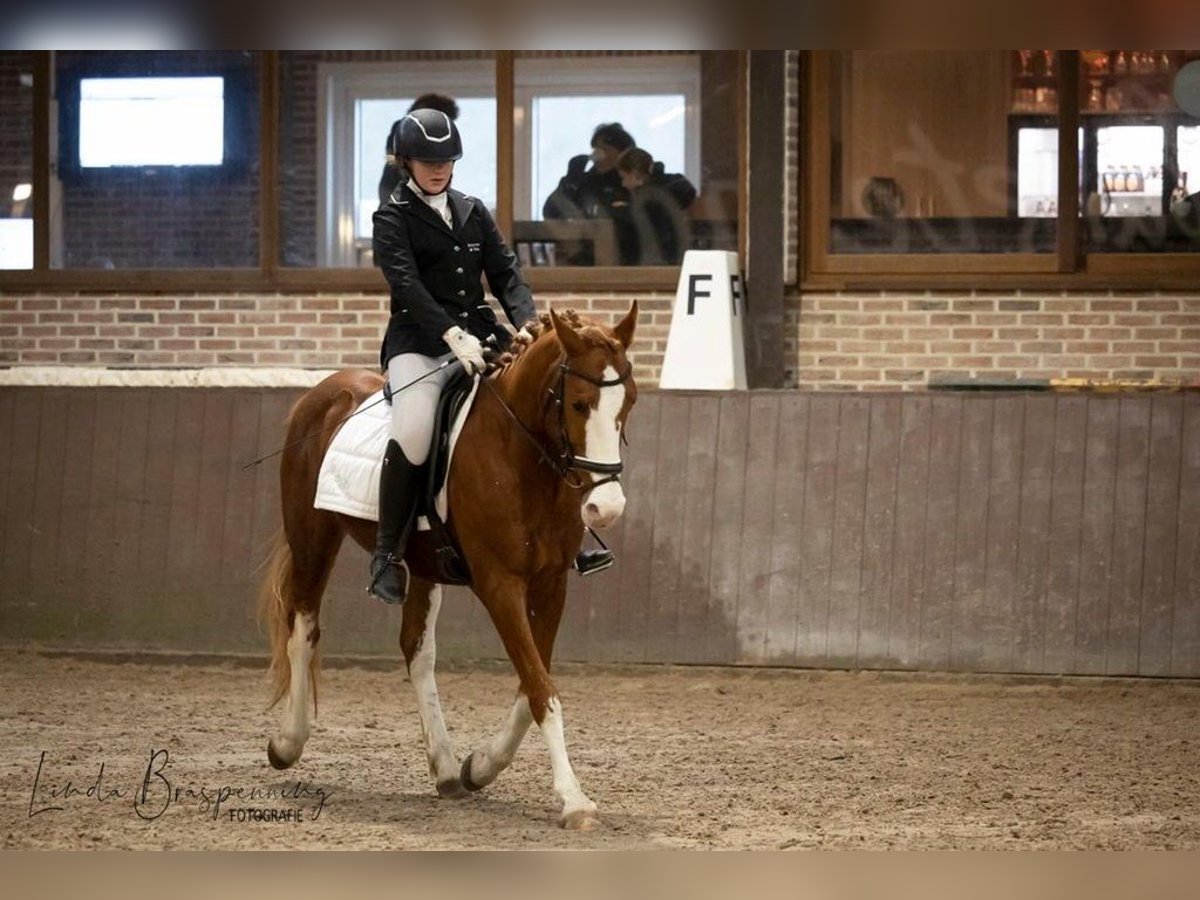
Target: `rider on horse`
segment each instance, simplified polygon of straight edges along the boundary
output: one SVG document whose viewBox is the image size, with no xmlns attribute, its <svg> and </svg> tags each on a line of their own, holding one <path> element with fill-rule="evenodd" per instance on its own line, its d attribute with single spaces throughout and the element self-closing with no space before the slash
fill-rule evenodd
<svg viewBox="0 0 1200 900">
<path fill-rule="evenodd" d="M 391 430 L 381 471 L 377 541 L 370 567 L 370 591 L 389 604 L 403 602 L 409 576 L 403 559 L 410 531 L 414 525 L 422 481 L 421 468 L 429 456 L 437 401 L 457 367 L 437 368 L 455 357 L 470 375 L 485 370 L 483 342 L 495 335 L 503 347 L 511 340 L 485 301 L 480 276 L 486 275 L 489 286 L 523 341 L 531 338 L 525 326 L 536 320 L 533 300 L 514 253 L 508 248 L 485 204 L 450 187 L 455 162 L 462 157 L 462 142 L 455 123 L 442 111 L 421 108 L 406 115 L 395 130 L 394 156 L 408 176 L 374 215 L 373 255 L 391 287 L 391 313 L 380 356 L 393 392 Z M 435 373 L 404 390 L 400 388 L 429 373 Z"/>
</svg>

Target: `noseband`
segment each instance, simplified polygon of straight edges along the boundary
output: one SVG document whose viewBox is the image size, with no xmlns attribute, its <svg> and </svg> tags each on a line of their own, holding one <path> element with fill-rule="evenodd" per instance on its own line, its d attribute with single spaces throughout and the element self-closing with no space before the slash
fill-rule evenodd
<svg viewBox="0 0 1200 900">
<path fill-rule="evenodd" d="M 605 463 L 577 455 L 567 431 L 565 419 L 565 389 L 567 376 L 573 376 L 601 388 L 620 385 L 626 382 L 632 374 L 632 363 L 628 363 L 625 372 L 617 378 L 606 380 L 573 370 L 564 362 L 559 365 L 559 377 L 556 387 L 551 390 L 551 398 L 558 408 L 561 449 L 559 467 L 565 479 L 568 472 L 577 471 L 606 476 L 585 486 L 581 483 L 572 486 L 586 487 L 586 493 L 610 482 L 619 482 L 623 467 L 623 462 Z"/>
<path fill-rule="evenodd" d="M 559 364 L 559 376 L 555 387 L 550 390 L 551 401 L 557 405 L 561 448 L 557 459 L 550 455 L 540 441 L 510 408 L 487 377 L 482 379 L 507 415 L 518 425 L 521 431 L 533 444 L 545 462 L 571 487 L 582 491 L 585 496 L 599 486 L 612 482 L 619 482 L 623 466 L 623 462 L 607 463 L 600 462 L 576 455 L 566 427 L 565 412 L 565 388 L 567 375 L 576 377 L 602 388 L 626 383 L 632 373 L 632 363 L 628 362 L 625 372 L 617 378 L 608 380 L 593 377 L 570 368 L 566 361 Z M 590 474 L 607 476 L 589 483 L 575 476 L 575 472 L 586 472 Z"/>
</svg>

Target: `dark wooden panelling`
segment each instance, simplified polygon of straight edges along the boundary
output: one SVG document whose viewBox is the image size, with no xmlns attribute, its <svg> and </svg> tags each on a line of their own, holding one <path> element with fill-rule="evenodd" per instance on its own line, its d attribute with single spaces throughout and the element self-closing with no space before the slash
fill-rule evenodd
<svg viewBox="0 0 1200 900">
<path fill-rule="evenodd" d="M 1171 663 L 1170 675 L 1178 676 L 1200 676 L 1200 517 L 1197 513 L 1200 508 L 1200 403 L 1190 396 L 1184 412 L 1180 477 L 1178 524 L 1179 536 L 1175 578 Z"/>
<path fill-rule="evenodd" d="M 864 523 L 864 510 L 870 417 L 870 398 L 846 396 L 841 398 L 837 431 L 837 462 L 828 596 L 824 625 L 825 639 L 824 654 L 825 664 L 842 667 L 854 667 L 857 663 L 857 648 Z"/>
<path fill-rule="evenodd" d="M 1110 592 L 1106 634 L 1103 639 L 1105 650 L 1105 673 L 1111 675 L 1129 675 L 1138 672 L 1141 594 L 1145 540 L 1150 421 L 1152 405 L 1143 399 L 1127 398 L 1120 401 L 1119 422 L 1117 438 L 1117 463 Z"/>
<path fill-rule="evenodd" d="M 63 498 L 63 477 L 70 396 L 66 390 L 56 389 L 43 394 L 39 430 L 37 463 L 34 475 L 34 498 L 31 522 L 31 540 L 29 564 L 29 577 L 32 585 L 54 585 L 60 590 L 67 585 L 57 565 L 58 547 L 61 541 L 61 525 Z"/>
<path fill-rule="evenodd" d="M 900 399 L 901 414 L 900 456 L 896 505 L 896 539 L 894 543 L 892 588 L 889 603 L 888 657 L 897 668 L 909 669 L 918 667 L 920 638 L 920 613 L 924 595 L 925 542 L 923 537 L 927 512 L 932 418 L 932 398 L 923 396 L 911 396 Z"/>
<path fill-rule="evenodd" d="M 950 667 L 957 669 L 979 669 L 984 667 L 986 608 L 986 584 L 989 540 L 990 474 L 993 427 L 994 399 L 987 398 L 977 402 L 963 403 L 959 451 L 952 599 L 950 609 L 948 654 Z"/>
<path fill-rule="evenodd" d="M 979 612 L 980 667 L 992 671 L 1011 671 L 1014 667 L 1014 647 L 1018 624 L 1016 620 L 1018 585 L 1018 549 L 1020 530 L 1022 457 L 1025 399 L 1019 396 L 1002 396 L 994 401 L 987 507 L 986 575 L 982 606 Z"/>
<path fill-rule="evenodd" d="M 780 394 L 755 394 L 750 396 L 745 471 L 745 491 L 742 509 L 741 542 L 733 554 L 738 564 L 738 575 L 734 587 L 737 592 L 736 646 L 734 659 L 741 662 L 760 664 L 767 662 L 767 641 L 771 626 L 769 605 L 772 569 L 773 529 L 775 512 L 776 456 L 779 446 Z"/>
<path fill-rule="evenodd" d="M 33 544 L 33 521 L 34 495 L 42 405 L 41 392 L 22 391 L 16 394 L 13 409 L 13 424 L 9 462 L 11 473 L 8 479 L 7 502 L 4 509 L 5 523 L 4 553 L 0 561 L 0 588 L 5 608 L 4 621 L 24 624 L 28 615 L 30 558 Z"/>
<path fill-rule="evenodd" d="M 615 569 L 588 580 L 573 575 L 556 658 L 598 661 L 690 662 L 1198 676 L 1200 663 L 1200 397 L 1044 395 L 677 394 L 646 391 L 631 421 L 624 518 L 610 534 L 619 559 Z M 263 653 L 266 640 L 253 625 L 254 595 L 278 520 L 277 458 L 244 472 L 241 465 L 284 444 L 283 417 L 298 391 L 243 389 L 0 389 L 0 575 L 3 639 L 91 647 L 152 647 Z M 363 653 L 395 657 L 400 612 L 364 595 L 366 555 L 353 545 L 337 561 L 323 608 L 323 646 L 329 653 Z M 500 657 L 503 651 L 481 605 L 464 589 L 446 590 L 438 642 L 443 657 Z"/>
<path fill-rule="evenodd" d="M 1092 674 L 1103 674 L 1105 662 L 1105 637 L 1112 577 L 1111 571 L 1117 460 L 1116 441 L 1111 439 L 1118 427 L 1119 401 L 1116 397 L 1093 396 L 1088 399 L 1087 427 L 1080 550 L 1080 574 L 1076 607 L 1074 654 L 1071 671 Z"/>
<path fill-rule="evenodd" d="M 685 663 L 706 662 L 706 638 L 710 617 L 709 572 L 717 456 L 716 451 L 720 406 L 720 396 L 694 396 L 689 399 L 690 410 L 686 449 L 686 481 L 684 486 L 683 513 L 677 538 L 682 542 L 676 596 L 675 660 Z"/>
<path fill-rule="evenodd" d="M 834 515 L 836 495 L 838 420 L 841 399 L 839 395 L 813 395 L 809 410 L 806 477 L 801 532 L 796 536 L 800 546 L 800 589 L 797 600 L 797 622 L 795 656 L 819 665 L 824 662 Z"/>
<path fill-rule="evenodd" d="M 1052 471 L 1048 574 L 1045 598 L 1042 671 L 1055 673 L 1071 671 L 1073 666 L 1076 612 L 1080 572 L 1080 542 L 1087 426 L 1087 396 L 1067 396 L 1057 399 L 1055 406 L 1055 442 Z"/>
<path fill-rule="evenodd" d="M 745 393 L 730 393 L 721 396 L 716 449 L 715 479 L 712 494 L 711 540 L 708 589 L 709 607 L 702 661 L 713 663 L 726 663 L 738 657 L 737 630 L 741 545 L 747 471 L 750 396 Z"/>
<path fill-rule="evenodd" d="M 620 611 L 616 659 L 623 662 L 644 662 L 647 658 L 653 555 L 653 522 L 658 470 L 660 398 L 658 392 L 642 395 L 637 404 L 630 425 L 631 444 L 622 454 L 627 461 L 627 473 L 622 476 L 627 504 L 622 523 L 622 534 L 617 565 L 617 604 Z"/>
<path fill-rule="evenodd" d="M 650 592 L 647 602 L 647 661 L 674 658 L 680 594 L 680 561 L 682 557 L 682 526 L 687 468 L 686 454 L 690 415 L 689 399 L 662 395 L 658 435 L 657 469 L 652 528 L 652 558 Z"/>
<path fill-rule="evenodd" d="M 119 439 L 117 443 L 116 476 L 116 492 L 113 499 L 112 566 L 112 589 L 114 594 L 126 592 L 125 573 L 138 572 L 140 526 L 146 494 L 147 449 L 149 426 L 150 393 L 145 391 L 119 391 Z M 145 581 L 139 577 L 139 589 L 131 591 L 116 604 L 110 626 L 114 634 L 124 635 L 138 642 L 151 642 L 160 629 L 159 615 L 161 607 L 156 598 L 144 590 Z M 210 577 L 217 578 L 221 570 L 215 564 L 209 571 Z M 224 515 L 223 508 L 217 515 Z"/>
<path fill-rule="evenodd" d="M 932 399 L 928 495 L 926 506 L 924 587 L 920 611 L 919 661 L 922 668 L 943 669 L 950 665 L 952 614 L 954 591 L 956 536 L 958 505 L 962 407 L 964 402 L 962 397 L 941 395 Z"/>
<path fill-rule="evenodd" d="M 1013 637 L 1012 670 L 1018 672 L 1044 672 L 1048 582 L 1051 565 L 1051 517 L 1054 480 L 1056 406 L 1041 399 L 1028 396 L 1021 399 L 1022 417 L 1022 433 L 1017 546 L 1017 578 L 1011 610 Z"/>
<path fill-rule="evenodd" d="M 1168 675 L 1171 671 L 1171 641 L 1177 546 L 1179 541 L 1180 475 L 1183 433 L 1183 399 L 1180 395 L 1155 398 L 1151 408 L 1151 415 L 1144 566 L 1139 623 L 1138 672 L 1149 675 Z"/>
<path fill-rule="evenodd" d="M 901 405 L 890 398 L 875 397 L 870 400 L 870 435 L 867 465 L 858 624 L 855 656 L 859 665 L 888 666 L 888 630 L 894 547 L 901 434 Z"/>
<path fill-rule="evenodd" d="M 767 603 L 767 628 L 764 653 L 767 662 L 782 663 L 795 659 L 796 639 L 799 627 L 797 598 L 799 594 L 801 566 L 800 549 L 803 532 L 804 500 L 810 395 L 789 392 L 780 396 L 772 520 L 772 533 Z"/>
</svg>

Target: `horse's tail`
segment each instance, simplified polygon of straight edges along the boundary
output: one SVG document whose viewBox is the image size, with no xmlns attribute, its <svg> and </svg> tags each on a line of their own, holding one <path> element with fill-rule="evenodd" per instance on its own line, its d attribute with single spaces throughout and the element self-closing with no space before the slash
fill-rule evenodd
<svg viewBox="0 0 1200 900">
<path fill-rule="evenodd" d="M 293 565 L 292 552 L 282 528 L 275 536 L 273 549 L 268 560 L 259 595 L 259 623 L 268 627 L 271 644 L 271 657 L 268 675 L 271 685 L 271 698 L 268 708 L 274 707 L 290 689 L 291 669 L 287 649 L 294 617 L 294 610 L 290 599 L 293 595 Z"/>
</svg>

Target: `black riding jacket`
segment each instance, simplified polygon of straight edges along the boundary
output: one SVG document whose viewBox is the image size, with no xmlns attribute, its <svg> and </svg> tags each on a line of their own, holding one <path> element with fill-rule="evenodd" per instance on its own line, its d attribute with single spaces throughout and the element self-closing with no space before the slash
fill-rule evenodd
<svg viewBox="0 0 1200 900">
<path fill-rule="evenodd" d="M 522 276 L 516 255 L 507 247 L 489 211 L 481 201 L 454 190 L 448 190 L 453 227 L 405 184 L 396 188 L 388 201 L 373 214 L 373 247 L 375 260 L 391 287 L 391 314 L 381 350 L 381 366 L 386 368 L 389 358 L 407 352 L 437 357 L 450 351 L 441 336 L 455 324 L 482 340 L 495 333 L 505 347 L 508 336 L 484 298 L 481 275 L 486 275 L 489 287 L 517 329 L 536 317 L 532 295 Z"/>
</svg>

